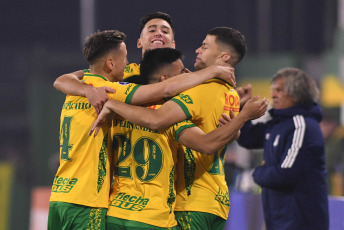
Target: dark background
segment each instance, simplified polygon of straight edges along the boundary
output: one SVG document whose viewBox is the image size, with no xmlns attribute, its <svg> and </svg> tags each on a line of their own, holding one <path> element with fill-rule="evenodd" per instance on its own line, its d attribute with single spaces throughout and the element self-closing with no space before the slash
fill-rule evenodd
<svg viewBox="0 0 344 230">
<path fill-rule="evenodd" d="M 16 168 L 16 182 L 21 186 L 23 193 L 29 196 L 31 187 L 50 185 L 57 168 L 58 153 L 59 149 L 58 140 L 59 115 L 64 96 L 53 88 L 53 82 L 59 75 L 88 67 L 81 54 L 83 39 L 80 18 L 80 4 L 86 0 L 67 0 L 51 1 L 31 0 L 29 1 L 20 0 L 3 2 L 0 8 L 0 64 L 0 96 L 1 100 L 0 127 L 0 161 L 11 161 Z M 337 1 L 315 0 L 218 0 L 212 1 L 176 0 L 172 1 L 138 0 L 117 1 L 101 0 L 95 2 L 94 10 L 95 22 L 94 30 L 116 29 L 127 33 L 128 62 L 140 62 L 141 50 L 136 49 L 136 42 L 139 35 L 139 19 L 146 14 L 156 11 L 164 11 L 172 16 L 176 29 L 176 47 L 185 53 L 185 65 L 192 70 L 195 57 L 195 51 L 200 45 L 208 30 L 217 26 L 228 26 L 239 30 L 246 36 L 248 48 L 247 57 L 257 61 L 268 55 L 281 54 L 292 55 L 297 58 L 310 57 L 317 58 L 333 47 L 337 22 Z M 236 75 L 247 72 L 244 61 L 238 65 Z M 23 209 L 24 222 L 27 221 L 27 209 Z M 28 198 L 25 205 L 29 204 Z"/>
</svg>

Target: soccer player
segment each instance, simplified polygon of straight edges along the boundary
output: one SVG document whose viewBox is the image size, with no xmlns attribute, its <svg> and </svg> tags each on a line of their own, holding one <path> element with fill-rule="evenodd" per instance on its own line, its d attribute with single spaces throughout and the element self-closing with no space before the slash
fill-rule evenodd
<svg viewBox="0 0 344 230">
<path fill-rule="evenodd" d="M 182 161 L 178 162 L 177 175 L 179 175 L 177 182 L 177 201 L 175 209 L 176 216 L 179 226 L 185 229 L 223 229 L 228 215 L 230 205 L 228 195 L 228 188 L 225 181 L 223 171 L 223 161 L 225 152 L 223 148 L 213 155 L 205 155 L 185 147 L 182 157 Z M 186 119 L 190 119 L 193 123 L 203 130 L 204 133 L 208 133 L 217 127 L 219 118 L 223 112 L 229 113 L 229 110 L 233 110 L 235 114 L 239 114 L 239 108 L 240 104 L 239 97 L 233 87 L 227 82 L 215 78 L 207 82 L 182 93 L 165 103 L 159 109 L 155 110 L 127 105 L 118 101 L 111 100 L 105 103 L 102 111 L 92 127 L 93 130 L 100 125 L 110 110 L 115 112 L 135 124 L 149 128 L 153 130 L 159 130 Z M 201 47 L 196 50 L 197 56 L 194 67 L 200 70 L 215 63 L 225 66 L 233 66 L 238 63 L 242 59 L 246 52 L 246 48 L 244 36 L 238 31 L 227 27 L 218 27 L 210 30 L 203 42 Z"/>
<path fill-rule="evenodd" d="M 109 162 L 110 156 L 107 151 L 108 145 L 108 129 L 103 129 L 99 137 L 91 139 L 87 137 L 87 130 L 96 115 L 90 104 L 84 98 L 80 97 L 68 96 L 62 108 L 60 128 L 60 165 L 54 180 L 50 199 L 48 223 L 48 229 L 86 229 L 90 228 L 99 229 L 105 229 L 105 218 L 111 177 L 109 173 Z M 128 100 L 136 88 L 108 82 L 119 80 L 122 76 L 121 71 L 125 66 L 127 62 L 126 55 L 125 36 L 122 32 L 116 31 L 104 31 L 93 34 L 89 37 L 84 45 L 83 52 L 84 56 L 89 63 L 91 73 L 87 74 L 84 79 L 85 83 L 96 85 L 109 85 L 117 90 L 118 94 L 112 96 L 122 101 Z"/>
<path fill-rule="evenodd" d="M 234 119 L 231 124 L 224 129 L 219 129 L 207 135 L 200 129 L 188 120 L 177 123 L 168 128 L 156 131 L 134 125 L 127 120 L 116 119 L 113 124 L 113 143 L 116 158 L 115 167 L 115 177 L 112 192 L 110 196 L 110 203 L 107 215 L 107 229 L 151 229 L 170 228 L 176 226 L 174 208 L 176 196 L 175 191 L 175 166 L 177 158 L 178 141 L 189 147 L 196 146 L 202 153 L 212 154 L 229 142 L 235 139 L 240 128 L 247 119 L 252 119 L 262 115 L 266 109 L 266 105 L 264 101 L 251 100 L 243 109 L 239 116 Z M 169 48 L 151 50 L 146 52 L 140 66 L 141 74 L 140 78 L 149 84 L 166 80 L 185 71 L 182 61 L 182 52 Z M 149 108 L 157 109 L 166 101 L 161 99 Z"/>
<path fill-rule="evenodd" d="M 86 98 L 78 96 L 67 96 L 61 112 L 60 133 L 60 166 L 54 179 L 50 201 L 48 229 L 75 228 L 90 228 L 101 229 L 105 228 L 104 220 L 109 197 L 111 175 L 109 174 L 111 157 L 108 150 L 111 140 L 108 133 L 108 128 L 104 128 L 98 138 L 89 138 L 88 132 L 97 114 Z M 90 73 L 85 74 L 83 83 L 79 83 L 77 90 L 83 93 L 84 89 L 92 85 L 97 87 L 104 86 L 113 88 L 116 92 L 109 97 L 127 103 L 144 103 L 168 97 L 187 88 L 193 87 L 200 78 L 209 79 L 207 71 L 211 72 L 215 76 L 217 71 L 224 75 L 230 73 L 230 68 L 225 69 L 214 65 L 202 74 L 188 73 L 182 76 L 175 77 L 160 83 L 143 86 L 132 84 L 114 82 L 122 80 L 124 69 L 127 63 L 127 50 L 124 42 L 125 36 L 122 32 L 113 30 L 94 33 L 87 40 L 83 49 L 84 56 L 90 65 Z"/>
<path fill-rule="evenodd" d="M 174 38 L 175 34 L 175 30 L 174 25 L 172 19 L 169 14 L 162 12 L 153 12 L 141 18 L 139 22 L 140 36 L 137 41 L 137 48 L 142 49 L 142 57 L 146 51 L 158 48 L 175 48 L 175 42 Z M 140 76 L 140 64 L 132 63 L 127 65 L 124 73 L 124 79 L 129 82 L 131 78 L 135 78 Z M 138 83 L 141 83 L 139 79 L 134 80 Z"/>
<path fill-rule="evenodd" d="M 175 48 L 175 39 L 174 41 L 175 30 L 172 18 L 167 13 L 161 12 L 153 12 L 141 18 L 139 23 L 140 27 L 140 36 L 137 42 L 137 47 L 142 49 L 142 57 L 146 50 L 149 50 L 159 48 Z M 90 103 L 96 110 L 99 113 L 103 105 L 108 99 L 107 93 L 114 93 L 113 89 L 106 87 L 88 87 L 84 94 L 88 98 Z M 55 88 L 67 94 L 69 90 L 70 85 L 77 85 L 78 81 L 82 79 L 84 75 L 83 69 L 75 72 L 63 75 L 56 79 L 54 83 Z M 135 82 L 139 84 L 143 82 L 140 82 L 141 78 L 137 78 L 140 74 L 140 65 L 135 63 L 128 64 L 125 69 L 123 78 L 126 81 L 131 81 L 131 79 L 135 78 Z M 233 85 L 235 85 L 235 78 L 234 76 L 228 81 Z M 76 95 L 80 95 L 80 92 L 70 92 L 70 94 Z"/>
</svg>

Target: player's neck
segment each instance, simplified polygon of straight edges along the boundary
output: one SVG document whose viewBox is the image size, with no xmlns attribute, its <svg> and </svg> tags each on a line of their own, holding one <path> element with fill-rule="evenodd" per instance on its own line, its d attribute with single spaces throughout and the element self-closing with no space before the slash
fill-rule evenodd
<svg viewBox="0 0 344 230">
<path fill-rule="evenodd" d="M 92 65 L 91 67 L 90 65 L 90 73 L 97 75 L 103 76 L 103 77 L 107 78 L 110 82 L 114 82 L 118 81 L 117 79 L 113 77 L 110 73 L 112 72 L 105 70 L 103 69 L 105 68 L 101 68 L 96 65 Z"/>
</svg>

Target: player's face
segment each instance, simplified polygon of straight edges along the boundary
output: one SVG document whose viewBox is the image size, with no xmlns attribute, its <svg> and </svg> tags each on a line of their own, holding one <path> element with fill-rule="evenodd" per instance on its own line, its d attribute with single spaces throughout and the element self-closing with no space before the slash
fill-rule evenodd
<svg viewBox="0 0 344 230">
<path fill-rule="evenodd" d="M 119 50 L 116 50 L 113 55 L 114 59 L 114 67 L 112 71 L 112 75 L 116 81 L 121 81 L 123 80 L 123 76 L 124 70 L 127 64 L 128 64 L 127 55 L 127 51 L 126 46 L 124 42 L 122 42 L 120 46 Z"/>
<path fill-rule="evenodd" d="M 211 35 L 207 35 L 202 44 L 202 46 L 197 49 L 196 52 L 197 55 L 194 67 L 199 70 L 207 67 L 215 63 L 216 59 L 219 58 L 221 53 L 217 44 L 216 43 L 216 36 Z"/>
<path fill-rule="evenodd" d="M 162 19 L 157 18 L 151 20 L 147 22 L 141 33 L 140 37 L 137 42 L 137 46 L 138 48 L 142 48 L 142 53 L 143 53 L 147 50 L 149 50 L 159 48 L 175 48 L 175 44 L 173 32 L 171 27 L 166 21 Z"/>
<path fill-rule="evenodd" d="M 271 85 L 271 95 L 273 106 L 276 109 L 285 109 L 291 107 L 295 105 L 295 103 L 290 95 L 287 94 L 284 89 L 284 79 L 283 77 L 278 79 L 273 83 Z"/>
<path fill-rule="evenodd" d="M 173 77 L 177 75 L 185 73 L 187 71 L 183 64 L 183 62 L 179 59 L 177 60 L 170 65 L 168 66 L 166 74 L 167 75 L 170 77 Z"/>
</svg>

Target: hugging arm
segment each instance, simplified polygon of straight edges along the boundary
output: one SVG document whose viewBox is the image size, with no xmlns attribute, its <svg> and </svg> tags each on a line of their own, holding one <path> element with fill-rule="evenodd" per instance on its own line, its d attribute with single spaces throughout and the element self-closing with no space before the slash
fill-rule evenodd
<svg viewBox="0 0 344 230">
<path fill-rule="evenodd" d="M 228 81 L 233 82 L 234 76 L 234 69 L 231 67 L 213 65 L 207 68 L 194 72 L 186 73 L 175 76 L 161 82 L 142 86 L 138 88 L 135 92 L 131 101 L 131 104 L 140 105 L 149 102 L 156 101 L 163 98 L 169 98 L 174 96 L 181 92 L 191 88 L 211 79 L 215 77 L 219 77 Z"/>
<path fill-rule="evenodd" d="M 108 115 L 112 113 L 117 113 L 118 115 L 135 124 L 141 126 L 154 130 L 159 130 L 170 126 L 187 118 L 184 112 L 179 105 L 172 101 L 169 101 L 162 105 L 159 109 L 155 110 L 143 107 L 125 104 L 125 103 L 114 100 L 108 100 L 104 105 L 103 109 L 96 120 L 93 124 L 91 128 L 90 135 L 96 129 L 95 136 L 101 125 L 105 122 Z"/>
<path fill-rule="evenodd" d="M 212 154 L 220 149 L 237 138 L 241 127 L 243 126 L 246 121 L 257 118 L 263 115 L 266 111 L 268 103 L 267 99 L 260 100 L 256 97 L 249 100 L 240 113 L 235 117 L 233 112 L 231 111 L 230 117 L 230 121 L 218 128 L 206 134 L 202 130 L 197 127 L 188 128 L 182 131 L 179 136 L 179 143 L 187 147 L 195 150 L 202 153 L 207 154 Z"/>
<path fill-rule="evenodd" d="M 113 88 L 104 86 L 105 87 L 94 87 L 90 85 L 82 83 L 81 81 L 84 76 L 84 70 L 81 70 L 62 75 L 56 79 L 53 85 L 58 90 L 68 95 L 81 96 L 87 97 L 90 103 L 95 109 L 98 115 L 101 110 L 103 105 L 109 98 L 107 93 L 115 93 L 115 90 Z"/>
</svg>

